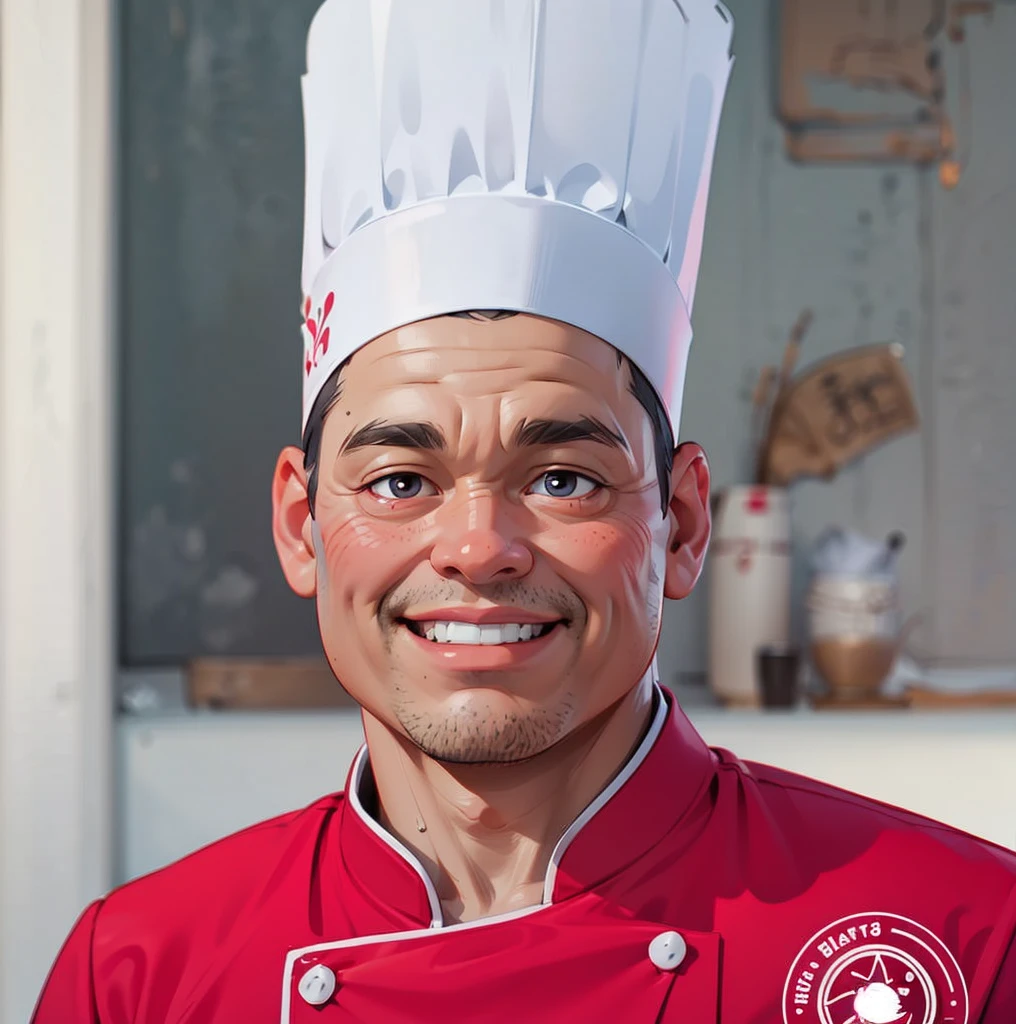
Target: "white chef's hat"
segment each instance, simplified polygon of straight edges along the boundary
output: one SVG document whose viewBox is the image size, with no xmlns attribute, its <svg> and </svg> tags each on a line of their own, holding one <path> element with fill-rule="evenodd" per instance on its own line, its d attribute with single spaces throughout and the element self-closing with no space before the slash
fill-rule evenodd
<svg viewBox="0 0 1016 1024">
<path fill-rule="evenodd" d="M 325 382 L 340 363 L 368 341 L 409 322 L 463 310 L 501 309 L 532 313 L 577 326 L 609 342 L 641 368 L 663 400 L 677 434 L 716 131 L 731 64 L 732 18 L 715 0 L 326 0 L 311 25 L 303 89 L 306 129 L 306 200 L 302 282 L 305 298 L 303 424 Z"/>
</svg>

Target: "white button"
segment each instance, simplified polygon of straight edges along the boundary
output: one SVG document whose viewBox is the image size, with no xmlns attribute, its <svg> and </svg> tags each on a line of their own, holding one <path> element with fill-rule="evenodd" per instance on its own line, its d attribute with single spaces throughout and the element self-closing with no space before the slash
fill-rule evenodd
<svg viewBox="0 0 1016 1024">
<path fill-rule="evenodd" d="M 327 967 L 319 964 L 308 970 L 301 979 L 298 986 L 298 990 L 301 996 L 308 1004 L 317 1006 L 326 1003 L 334 993 L 336 988 L 336 977 L 333 971 Z"/>
<path fill-rule="evenodd" d="M 649 958 L 654 965 L 661 970 L 674 970 L 681 964 L 687 954 L 687 946 L 685 941 L 679 933 L 672 931 L 658 934 L 649 945 Z"/>
</svg>

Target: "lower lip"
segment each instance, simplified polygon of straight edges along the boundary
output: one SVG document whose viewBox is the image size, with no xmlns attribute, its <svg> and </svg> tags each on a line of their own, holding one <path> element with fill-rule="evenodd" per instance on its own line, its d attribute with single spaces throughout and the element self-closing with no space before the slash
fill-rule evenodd
<svg viewBox="0 0 1016 1024">
<path fill-rule="evenodd" d="M 414 644 L 443 668 L 464 671 L 481 671 L 513 668 L 529 662 L 548 649 L 564 627 L 559 623 L 546 633 L 534 639 L 512 643 L 482 645 L 449 643 L 432 641 L 418 635 L 403 624 L 401 628 Z"/>
</svg>

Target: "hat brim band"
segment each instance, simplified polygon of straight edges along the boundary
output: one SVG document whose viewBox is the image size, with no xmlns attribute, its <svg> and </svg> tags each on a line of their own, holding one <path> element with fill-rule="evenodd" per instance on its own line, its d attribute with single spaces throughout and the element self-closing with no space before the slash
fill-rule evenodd
<svg viewBox="0 0 1016 1024">
<path fill-rule="evenodd" d="M 659 393 L 677 437 L 685 371 L 692 333 L 687 308 L 675 280 L 660 257 L 624 228 L 582 208 L 532 197 L 482 194 L 430 200 L 373 221 L 353 233 L 328 257 L 315 279 L 309 303 L 318 341 L 328 330 L 326 352 L 308 332 L 303 395 L 303 427 L 322 385 L 343 361 L 368 342 L 400 326 L 466 309 L 505 309 L 553 319 L 578 327 L 608 342 L 637 364 Z"/>
</svg>

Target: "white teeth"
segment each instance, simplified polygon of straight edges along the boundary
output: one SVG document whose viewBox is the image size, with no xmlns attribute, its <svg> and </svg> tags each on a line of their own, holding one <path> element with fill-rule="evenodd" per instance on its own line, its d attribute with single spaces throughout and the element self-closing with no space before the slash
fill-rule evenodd
<svg viewBox="0 0 1016 1024">
<path fill-rule="evenodd" d="M 495 645 L 502 642 L 502 628 L 498 625 L 482 625 L 479 627 L 480 643 L 486 645 Z"/>
<path fill-rule="evenodd" d="M 549 629 L 552 624 L 523 624 L 513 623 L 481 625 L 457 621 L 430 621 L 418 623 L 417 629 L 429 640 L 433 642 L 478 645 L 495 645 L 521 642 L 536 638 Z"/>
<path fill-rule="evenodd" d="M 480 627 L 472 623 L 454 621 L 447 623 L 447 643 L 480 644 L 482 637 Z"/>
</svg>

